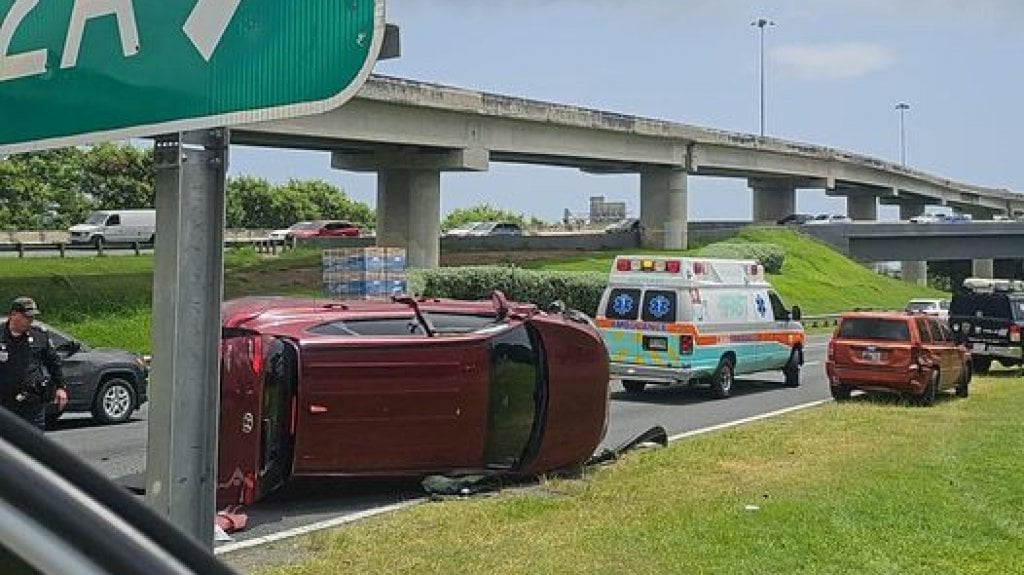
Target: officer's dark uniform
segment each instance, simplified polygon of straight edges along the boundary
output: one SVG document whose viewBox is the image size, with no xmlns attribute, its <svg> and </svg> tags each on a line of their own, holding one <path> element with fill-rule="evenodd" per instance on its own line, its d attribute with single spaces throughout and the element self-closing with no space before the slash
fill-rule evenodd
<svg viewBox="0 0 1024 575">
<path fill-rule="evenodd" d="M 46 330 L 33 325 L 22 335 L 16 337 L 11 333 L 8 320 L 0 324 L 0 406 L 10 410 L 40 429 L 44 429 L 46 407 L 52 400 L 57 389 L 65 387 L 60 359 Z M 11 305 L 11 311 L 29 312 L 32 316 L 38 313 L 35 302 L 28 298 L 17 298 Z"/>
</svg>

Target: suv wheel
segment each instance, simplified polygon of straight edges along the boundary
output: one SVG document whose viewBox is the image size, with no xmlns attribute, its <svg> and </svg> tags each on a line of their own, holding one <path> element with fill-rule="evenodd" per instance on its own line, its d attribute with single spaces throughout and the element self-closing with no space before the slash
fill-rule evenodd
<svg viewBox="0 0 1024 575">
<path fill-rule="evenodd" d="M 93 417 L 103 423 L 110 424 L 123 423 L 129 419 L 135 408 L 135 389 L 128 380 L 121 377 L 113 377 L 104 381 L 97 392 L 92 409 Z"/>
<path fill-rule="evenodd" d="M 726 398 L 730 396 L 734 378 L 733 364 L 731 359 L 724 357 L 720 361 L 715 373 L 711 379 L 711 393 L 713 397 L 721 399 Z"/>
<path fill-rule="evenodd" d="M 971 368 L 970 364 L 966 363 L 962 366 L 962 372 L 955 388 L 955 396 L 963 398 L 969 396 L 969 384 L 972 376 L 971 373 Z"/>
<path fill-rule="evenodd" d="M 851 396 L 851 388 L 844 385 L 830 385 L 830 391 L 833 398 L 837 402 L 849 400 Z"/>
<path fill-rule="evenodd" d="M 794 349 L 791 353 L 790 357 L 786 364 L 782 369 L 785 379 L 784 385 L 787 387 L 800 387 L 800 371 L 801 367 L 800 362 L 801 351 L 798 349 Z"/>
<path fill-rule="evenodd" d="M 628 393 L 634 394 L 638 394 L 643 392 L 646 384 L 644 381 L 632 380 L 622 380 L 621 383 L 624 390 Z"/>
<path fill-rule="evenodd" d="M 938 392 L 940 378 L 940 374 L 938 370 L 934 370 L 929 379 L 928 383 L 922 393 L 912 398 L 912 403 L 916 405 L 925 407 L 934 405 Z"/>
<path fill-rule="evenodd" d="M 991 366 L 993 359 L 986 357 L 973 357 L 972 360 L 972 365 L 974 373 L 987 373 Z"/>
</svg>

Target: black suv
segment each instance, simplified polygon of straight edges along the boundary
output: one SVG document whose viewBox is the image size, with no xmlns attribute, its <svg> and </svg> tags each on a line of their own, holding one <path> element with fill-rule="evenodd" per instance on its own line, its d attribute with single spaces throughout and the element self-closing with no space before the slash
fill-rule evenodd
<svg viewBox="0 0 1024 575">
<path fill-rule="evenodd" d="M 69 402 L 62 413 L 53 405 L 48 406 L 46 417 L 47 425 L 52 426 L 64 412 L 90 412 L 97 422 L 109 424 L 126 422 L 148 400 L 148 367 L 143 357 L 125 350 L 104 348 L 92 348 L 69 335 L 37 320 L 34 325 L 47 331 L 53 344 L 62 360 L 62 369 L 69 394 Z M 0 324 L 0 328 L 6 322 L 5 318 Z"/>
<path fill-rule="evenodd" d="M 1024 345 L 1021 340 L 1024 329 L 1024 291 L 993 291 L 986 293 L 969 292 L 954 295 L 949 310 L 949 324 L 959 341 L 965 343 L 971 353 L 974 372 L 981 373 L 988 371 L 994 359 L 1006 367 L 1022 365 L 1024 361 Z"/>
</svg>

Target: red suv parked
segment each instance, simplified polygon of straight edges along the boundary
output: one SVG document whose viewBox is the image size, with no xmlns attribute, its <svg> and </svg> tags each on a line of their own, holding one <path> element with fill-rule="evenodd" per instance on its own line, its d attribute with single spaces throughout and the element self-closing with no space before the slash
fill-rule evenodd
<svg viewBox="0 0 1024 575">
<path fill-rule="evenodd" d="M 952 388 L 958 397 L 967 397 L 971 374 L 969 351 L 955 341 L 952 331 L 945 323 L 931 316 L 891 312 L 858 312 L 843 314 L 828 347 L 826 370 L 832 395 L 838 401 L 849 399 L 852 389 L 893 392 L 909 397 L 917 405 L 932 405 L 939 391 Z"/>
<path fill-rule="evenodd" d="M 354 237 L 360 235 L 360 228 L 354 224 L 346 221 L 320 220 L 306 222 L 301 222 L 289 228 L 288 235 L 294 238 L 341 237 Z"/>
</svg>

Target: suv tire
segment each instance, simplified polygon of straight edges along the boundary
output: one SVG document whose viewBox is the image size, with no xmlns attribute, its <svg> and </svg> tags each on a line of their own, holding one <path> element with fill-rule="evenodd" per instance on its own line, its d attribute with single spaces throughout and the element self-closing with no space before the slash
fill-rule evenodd
<svg viewBox="0 0 1024 575">
<path fill-rule="evenodd" d="M 130 381 L 122 377 L 115 376 L 107 379 L 100 385 L 95 397 L 92 409 L 92 414 L 95 419 L 106 424 L 116 424 L 128 421 L 135 409 L 136 403 L 136 397 L 135 390 Z"/>
<path fill-rule="evenodd" d="M 634 394 L 638 394 L 643 392 L 647 382 L 636 380 L 621 380 L 622 387 L 627 393 Z"/>
<path fill-rule="evenodd" d="M 972 368 L 974 373 L 986 373 L 990 370 L 992 362 L 993 362 L 992 358 L 986 357 L 972 357 Z"/>
</svg>

